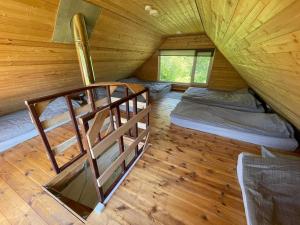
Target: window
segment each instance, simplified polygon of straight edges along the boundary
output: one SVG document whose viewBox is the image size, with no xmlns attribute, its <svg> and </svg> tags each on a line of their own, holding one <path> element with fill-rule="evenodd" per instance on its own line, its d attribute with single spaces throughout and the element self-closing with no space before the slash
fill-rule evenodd
<svg viewBox="0 0 300 225">
<path fill-rule="evenodd" d="M 213 50 L 161 50 L 160 53 L 160 61 L 159 59 L 160 65 L 159 75 L 161 81 L 165 81 L 177 83 L 183 83 L 206 84 L 208 81 L 208 77 L 210 69 L 213 54 Z"/>
</svg>

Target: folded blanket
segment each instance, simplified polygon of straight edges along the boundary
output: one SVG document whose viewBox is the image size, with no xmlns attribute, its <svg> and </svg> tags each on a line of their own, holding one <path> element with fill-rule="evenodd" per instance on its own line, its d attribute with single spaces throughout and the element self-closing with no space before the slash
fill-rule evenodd
<svg viewBox="0 0 300 225">
<path fill-rule="evenodd" d="M 236 91 L 219 91 L 211 90 L 204 88 L 200 88 L 190 87 L 183 93 L 182 99 L 186 101 L 197 102 L 197 103 L 226 108 L 242 111 L 251 112 L 264 112 L 264 109 L 262 105 L 254 96 L 249 93 L 247 89 L 243 89 Z"/>
<path fill-rule="evenodd" d="M 211 125 L 216 127 L 225 128 L 238 131 L 273 137 L 286 138 L 294 138 L 294 133 L 293 129 L 289 123 L 284 120 L 276 114 L 256 113 L 239 111 L 230 109 L 212 106 L 190 102 L 185 101 L 181 101 L 172 112 L 170 116 L 175 116 L 178 118 L 183 118 L 187 120 L 198 122 L 202 124 Z"/>
<path fill-rule="evenodd" d="M 166 88 L 170 88 L 171 86 L 171 84 L 169 83 L 160 82 L 152 81 L 147 81 L 141 80 L 137 78 L 133 77 L 129 77 L 131 78 L 121 79 L 120 82 L 129 83 L 135 83 L 143 85 L 145 87 L 149 88 L 149 91 L 155 93 L 160 92 Z"/>
</svg>

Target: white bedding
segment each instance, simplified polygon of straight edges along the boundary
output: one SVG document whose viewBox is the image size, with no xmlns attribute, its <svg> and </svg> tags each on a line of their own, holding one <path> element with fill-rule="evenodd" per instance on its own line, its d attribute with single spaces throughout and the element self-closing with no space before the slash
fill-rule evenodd
<svg viewBox="0 0 300 225">
<path fill-rule="evenodd" d="M 237 110 L 241 111 L 252 112 L 264 112 L 264 109 L 262 105 L 253 95 L 249 93 L 247 89 L 243 89 L 236 91 L 220 91 L 210 90 L 206 88 L 202 88 L 190 87 L 184 93 L 182 97 L 183 100 L 208 105 L 215 106 Z"/>
<path fill-rule="evenodd" d="M 171 113 L 171 122 L 177 125 L 184 127 L 222 136 L 234 139 L 251 143 L 284 150 L 294 150 L 297 148 L 298 144 L 294 137 L 293 129 L 288 123 L 275 114 L 255 113 L 245 112 L 211 106 L 208 106 L 196 103 L 181 101 Z"/>
<path fill-rule="evenodd" d="M 300 220 L 300 194 L 299 190 L 300 182 L 300 168 L 299 159 L 271 157 L 263 157 L 246 153 L 242 153 L 239 155 L 237 169 L 238 179 L 241 187 L 247 222 L 248 225 L 294 225 L 298 225 Z"/>
</svg>

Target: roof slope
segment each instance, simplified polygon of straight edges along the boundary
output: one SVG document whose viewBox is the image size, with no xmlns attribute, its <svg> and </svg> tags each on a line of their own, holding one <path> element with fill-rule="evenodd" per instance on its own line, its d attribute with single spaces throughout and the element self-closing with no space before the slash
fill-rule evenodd
<svg viewBox="0 0 300 225">
<path fill-rule="evenodd" d="M 276 110 L 286 117 L 300 129 L 300 33 L 300 1 L 294 0 L 253 0 L 249 1 L 245 0 L 230 0 L 226 1 L 204 0 L 196 0 L 205 30 L 211 39 L 248 83 L 253 88 Z"/>
</svg>

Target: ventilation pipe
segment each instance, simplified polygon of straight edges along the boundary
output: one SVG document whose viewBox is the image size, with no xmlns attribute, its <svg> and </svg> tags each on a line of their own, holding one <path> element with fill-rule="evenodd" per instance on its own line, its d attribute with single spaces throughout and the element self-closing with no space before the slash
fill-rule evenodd
<svg viewBox="0 0 300 225">
<path fill-rule="evenodd" d="M 78 58 L 82 76 L 83 81 L 85 86 L 95 83 L 95 79 L 92 59 L 90 55 L 89 42 L 87 30 L 84 16 L 80 13 L 73 15 L 73 17 L 71 23 L 72 31 Z"/>
</svg>

